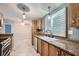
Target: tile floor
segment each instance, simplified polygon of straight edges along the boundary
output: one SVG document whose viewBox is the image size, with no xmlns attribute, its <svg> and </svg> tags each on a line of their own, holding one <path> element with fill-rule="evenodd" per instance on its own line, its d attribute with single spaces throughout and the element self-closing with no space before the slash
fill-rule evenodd
<svg viewBox="0 0 79 59">
<path fill-rule="evenodd" d="M 11 56 L 39 56 L 39 55 L 34 49 L 31 44 L 29 44 L 28 40 L 20 40 L 18 44 L 16 45 L 14 45 L 14 47 L 10 55 Z"/>
</svg>

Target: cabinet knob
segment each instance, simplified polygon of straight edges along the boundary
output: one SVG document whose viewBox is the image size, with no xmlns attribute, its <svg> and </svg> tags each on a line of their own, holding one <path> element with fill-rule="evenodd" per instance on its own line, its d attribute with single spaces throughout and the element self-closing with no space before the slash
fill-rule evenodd
<svg viewBox="0 0 79 59">
<path fill-rule="evenodd" d="M 55 53 L 58 55 L 59 55 L 59 52 Z"/>
<path fill-rule="evenodd" d="M 75 24 L 76 22 L 75 18 L 74 20 L 73 18 L 72 23 Z"/>
</svg>

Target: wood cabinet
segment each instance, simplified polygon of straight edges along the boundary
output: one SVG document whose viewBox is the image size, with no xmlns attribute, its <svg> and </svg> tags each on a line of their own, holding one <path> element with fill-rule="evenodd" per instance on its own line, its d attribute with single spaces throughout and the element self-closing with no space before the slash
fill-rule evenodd
<svg viewBox="0 0 79 59">
<path fill-rule="evenodd" d="M 32 20 L 32 29 L 34 35 L 37 31 L 37 29 L 42 29 L 42 20 L 41 19 L 39 20 Z"/>
<path fill-rule="evenodd" d="M 70 3 L 68 6 L 69 13 L 70 25 L 72 27 L 79 27 L 79 3 Z"/>
<path fill-rule="evenodd" d="M 41 40 L 39 38 L 37 41 L 37 51 L 41 56 Z"/>
<path fill-rule="evenodd" d="M 65 51 L 52 45 L 50 43 L 49 45 L 49 56 L 72 56 L 72 54 L 68 53 Z"/>
<path fill-rule="evenodd" d="M 42 40 L 41 43 L 41 55 L 44 56 L 48 56 L 48 43 Z"/>
<path fill-rule="evenodd" d="M 72 55 L 66 52 L 61 50 L 61 56 L 72 56 Z"/>
<path fill-rule="evenodd" d="M 35 37 L 33 37 L 34 42 L 33 45 L 34 48 L 37 52 L 37 38 Z"/>
<path fill-rule="evenodd" d="M 42 29 L 42 20 L 40 19 L 38 20 L 32 20 L 32 46 L 34 44 L 34 40 L 33 39 L 34 35 L 38 33 L 37 30 L 38 29 Z"/>
<path fill-rule="evenodd" d="M 60 49 L 59 49 L 54 46 L 50 44 L 49 45 L 49 56 L 59 56 L 60 54 Z"/>
<path fill-rule="evenodd" d="M 3 17 L 3 15 L 0 11 L 0 27 L 2 27 Z"/>
<path fill-rule="evenodd" d="M 48 42 L 41 39 L 37 37 L 36 36 L 37 40 L 37 52 L 42 56 L 74 56 L 74 55 L 68 52 L 67 51 L 60 48 L 52 44 L 48 43 Z"/>
</svg>

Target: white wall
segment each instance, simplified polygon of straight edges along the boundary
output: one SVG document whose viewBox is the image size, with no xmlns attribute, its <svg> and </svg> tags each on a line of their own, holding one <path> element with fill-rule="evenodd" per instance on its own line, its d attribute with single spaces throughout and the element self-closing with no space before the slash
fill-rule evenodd
<svg viewBox="0 0 79 59">
<path fill-rule="evenodd" d="M 30 24 L 23 25 L 20 23 L 16 22 L 14 23 L 13 23 L 12 27 L 12 31 L 14 34 L 14 46 L 16 46 L 20 44 L 24 44 L 22 42 L 23 40 L 27 40 L 26 45 L 28 41 L 29 44 L 31 44 L 32 34 L 32 28 Z M 28 22 L 31 23 L 31 21 Z"/>
</svg>

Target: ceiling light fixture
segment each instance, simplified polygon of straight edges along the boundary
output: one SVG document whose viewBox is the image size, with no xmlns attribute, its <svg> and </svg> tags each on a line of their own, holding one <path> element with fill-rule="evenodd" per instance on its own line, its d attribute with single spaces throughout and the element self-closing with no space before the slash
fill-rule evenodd
<svg viewBox="0 0 79 59">
<path fill-rule="evenodd" d="M 23 12 L 22 16 L 23 18 L 21 24 L 24 25 L 25 25 L 24 21 L 26 17 L 25 8 L 23 6 Z"/>
<path fill-rule="evenodd" d="M 26 18 L 25 7 L 23 7 L 23 12 L 24 10 L 22 17 L 23 15 L 23 19 L 25 19 Z"/>
</svg>

